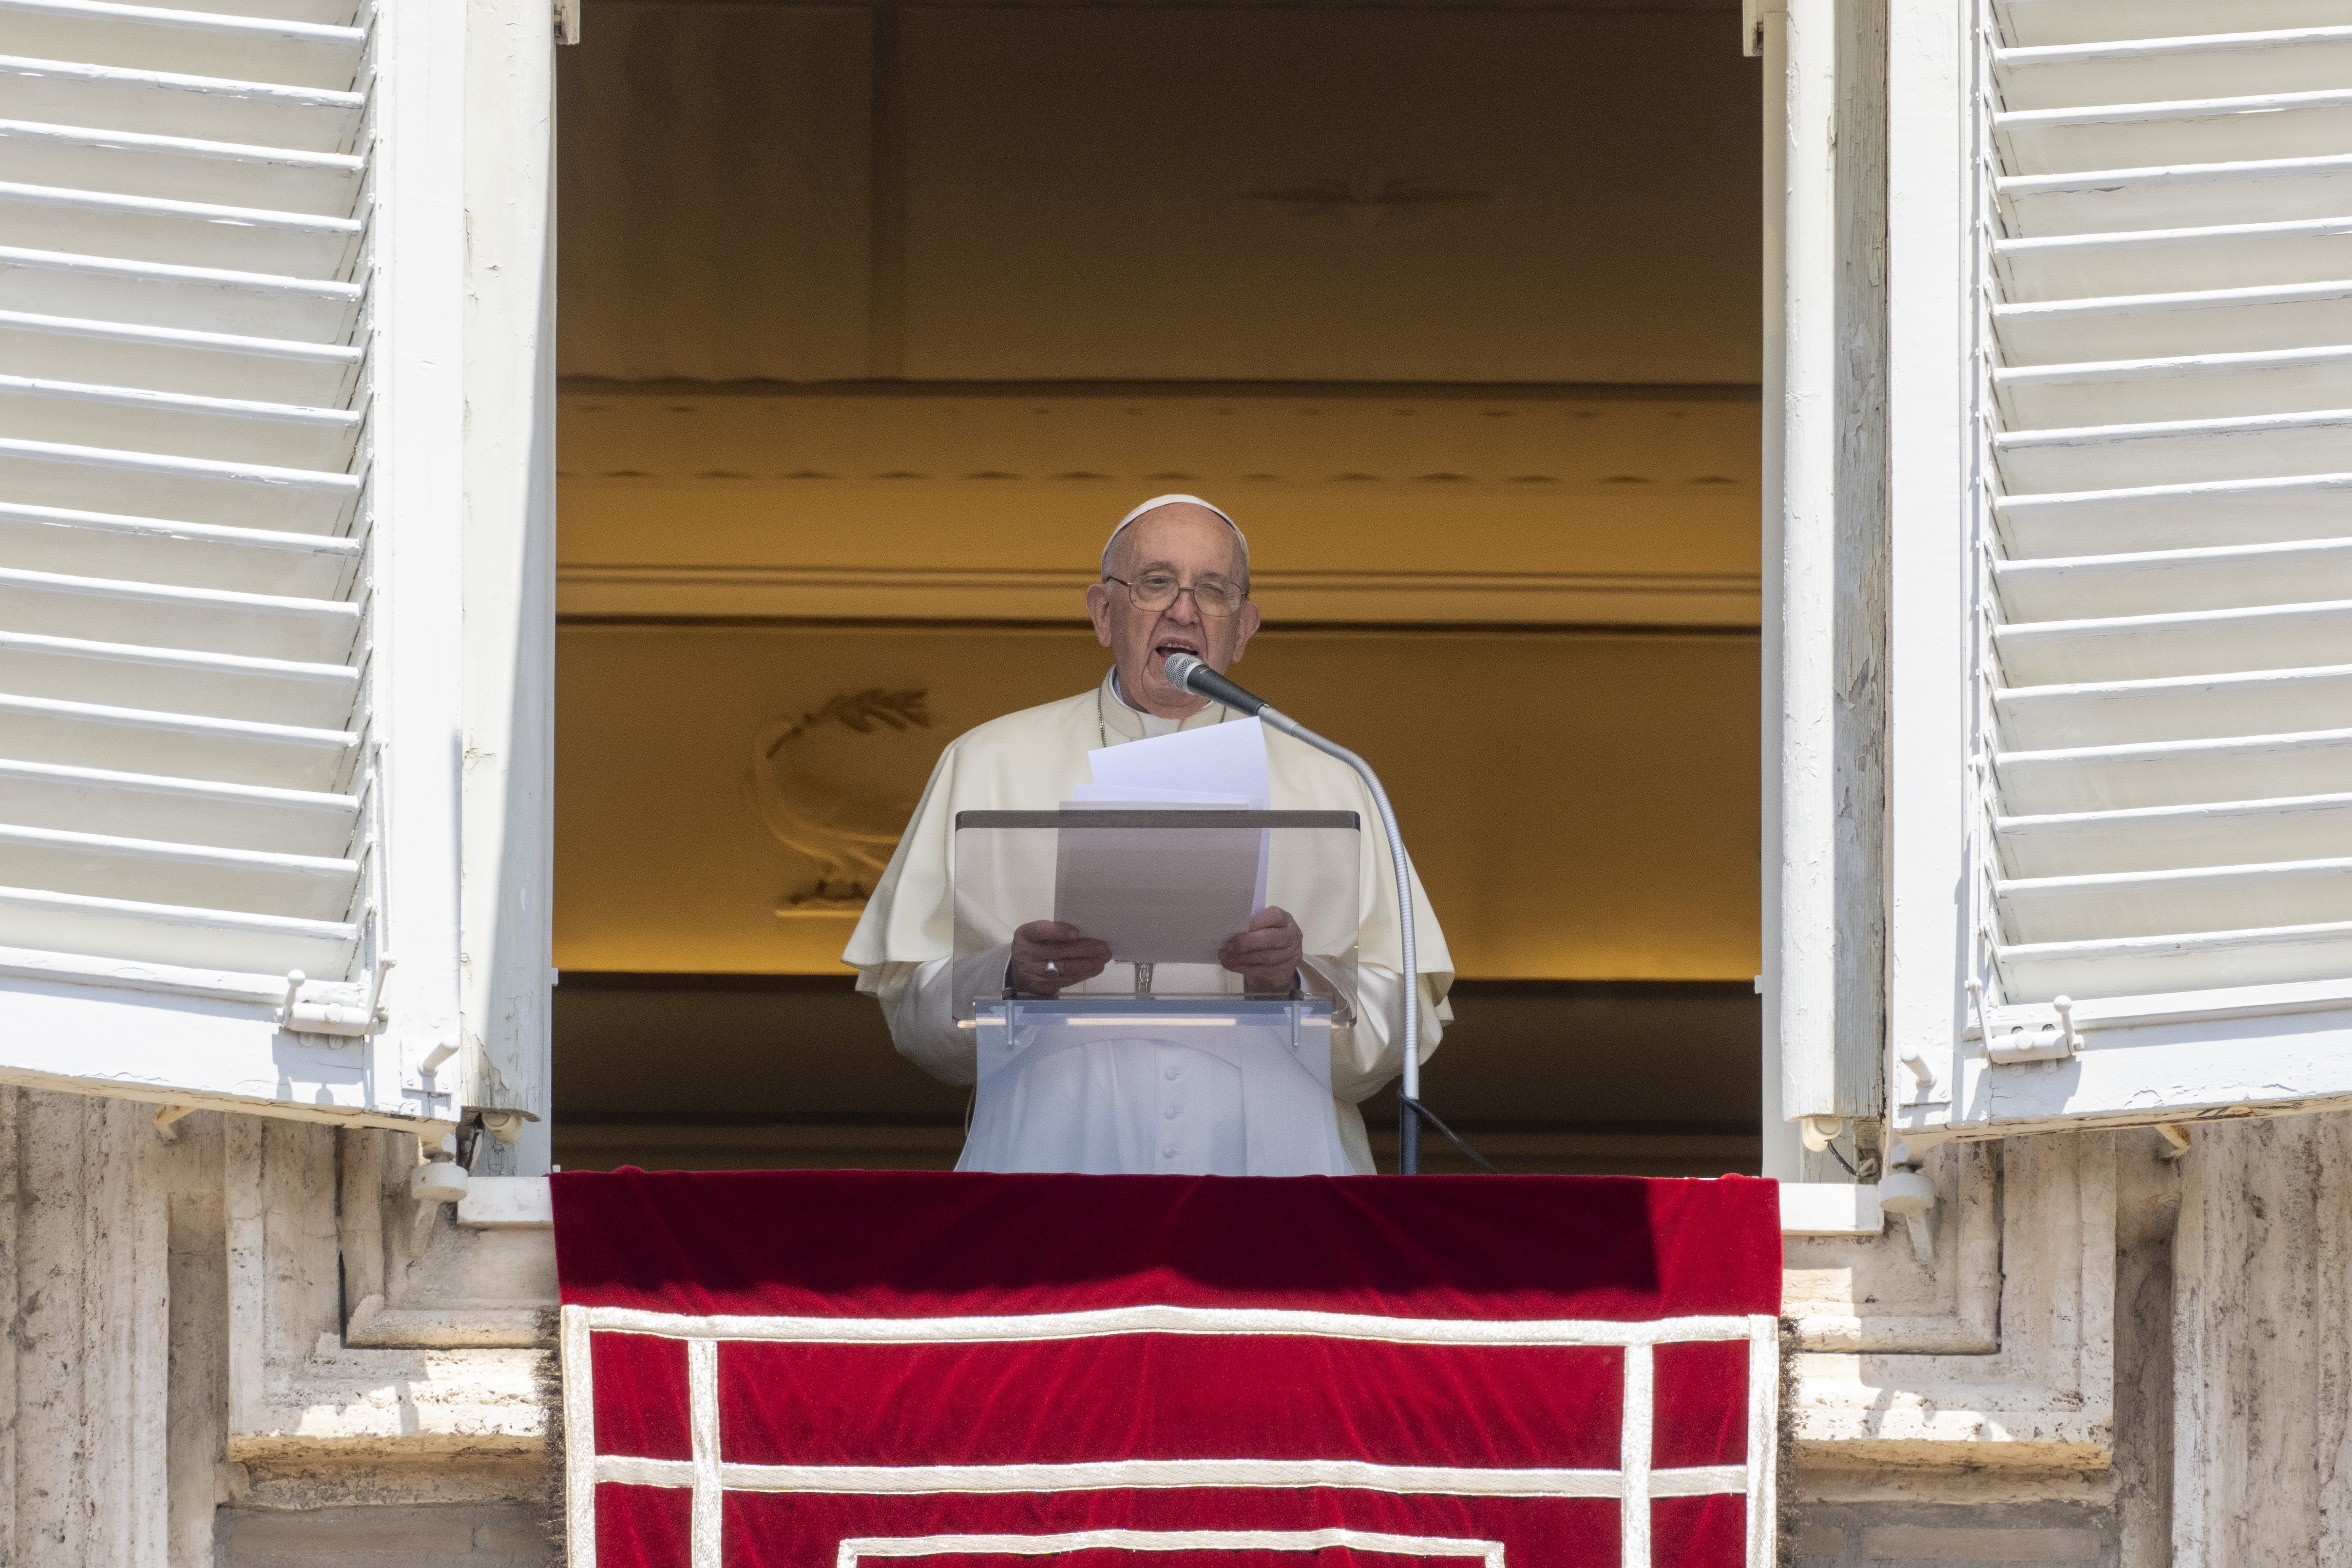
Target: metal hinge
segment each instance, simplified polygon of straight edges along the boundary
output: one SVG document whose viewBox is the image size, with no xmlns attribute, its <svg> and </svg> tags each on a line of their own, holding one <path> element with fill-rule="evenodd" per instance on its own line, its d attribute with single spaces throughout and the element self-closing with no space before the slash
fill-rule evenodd
<svg viewBox="0 0 2352 1568">
<path fill-rule="evenodd" d="M 278 1009 L 279 1026 L 287 1032 L 355 1037 L 370 1035 L 389 1016 L 382 999 L 385 977 L 398 962 L 392 954 L 380 954 L 373 965 L 363 1001 L 356 1005 L 346 1003 L 302 1002 L 299 996 L 308 980 L 302 970 L 289 971 L 286 976 L 286 995 Z"/>
<path fill-rule="evenodd" d="M 2049 1017 L 2039 1016 L 2039 1009 L 2011 1008 L 2000 1024 L 1993 1023 L 1984 1004 L 1982 983 L 1970 979 L 1967 986 L 1977 1018 L 1979 1035 L 1988 1061 L 1995 1065 L 2055 1061 L 2074 1056 L 2081 1047 L 2081 1038 L 2073 1021 L 2074 1004 L 2068 996 L 2053 997 Z"/>
<path fill-rule="evenodd" d="M 555 40 L 560 45 L 576 45 L 582 40 L 582 0 L 553 0 L 553 21 Z"/>
</svg>

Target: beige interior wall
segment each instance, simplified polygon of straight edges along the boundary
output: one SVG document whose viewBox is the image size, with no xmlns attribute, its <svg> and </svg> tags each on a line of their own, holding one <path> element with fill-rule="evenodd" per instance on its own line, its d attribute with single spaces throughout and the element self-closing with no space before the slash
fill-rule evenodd
<svg viewBox="0 0 2352 1568">
<path fill-rule="evenodd" d="M 1388 784 L 1462 973 L 1477 977 L 1746 980 L 1757 968 L 1755 642 L 1744 636 L 1556 632 L 1506 628 L 1415 632 L 1274 628 L 1255 641 L 1237 672 L 1371 760 Z M 1105 669 L 1103 652 L 1082 627 L 572 626 L 562 631 L 556 943 L 561 966 L 585 970 L 836 973 L 850 919 L 773 912 L 815 881 L 814 868 L 768 833 L 745 793 L 754 741 L 767 720 L 814 711 L 835 696 L 870 689 L 924 691 L 930 728 L 859 735 L 835 725 L 816 766 L 877 799 L 912 800 L 943 742 L 994 714 L 1087 689 Z"/>
</svg>

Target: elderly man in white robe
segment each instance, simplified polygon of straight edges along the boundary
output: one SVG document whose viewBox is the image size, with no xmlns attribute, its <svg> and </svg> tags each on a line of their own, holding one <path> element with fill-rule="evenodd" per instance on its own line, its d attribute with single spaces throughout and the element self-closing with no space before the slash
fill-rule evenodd
<svg viewBox="0 0 2352 1568">
<path fill-rule="evenodd" d="M 971 1085 L 978 1070 L 974 1029 L 958 1026 L 952 876 L 954 823 L 961 811 L 1056 809 L 1090 776 L 1089 751 L 1234 721 L 1239 716 L 1170 682 L 1162 667 L 1171 654 L 1192 653 L 1220 673 L 1241 658 L 1261 619 L 1249 597 L 1248 542 L 1226 513 L 1194 496 L 1161 496 L 1137 508 L 1113 530 L 1085 601 L 1100 645 L 1111 650 L 1113 666 L 1095 689 L 983 723 L 949 743 L 843 957 L 859 971 L 858 989 L 879 999 L 898 1049 L 939 1079 Z M 1424 1060 L 1439 1041 L 1453 973 L 1444 937 L 1413 876 L 1418 974 L 1404 984 L 1394 883 L 1370 792 L 1346 764 L 1270 729 L 1265 732 L 1272 810 L 1352 811 L 1371 830 L 1360 835 L 1359 962 L 1330 1037 L 1330 1121 L 1321 1128 L 1321 1174 L 1371 1174 L 1375 1168 L 1359 1105 L 1401 1072 L 1404 998 L 1420 1008 L 1419 1044 Z M 1244 1116 L 1241 1076 L 1219 1062 L 1139 1039 L 1100 1042 L 1071 1086 L 1026 1110 L 1066 1124 L 975 1128 L 958 1169 L 1090 1171 L 1100 1173 L 1255 1174 L 1238 1130 Z M 1292 995 L 1299 986 L 1330 993 L 1339 966 L 1316 963 L 1291 913 L 1269 905 L 1223 943 L 1218 962 L 1246 994 Z M 1111 963 L 1110 948 L 1074 927 L 1045 919 L 1020 926 L 1004 954 L 1003 987 L 1024 996 L 1079 998 Z"/>
</svg>

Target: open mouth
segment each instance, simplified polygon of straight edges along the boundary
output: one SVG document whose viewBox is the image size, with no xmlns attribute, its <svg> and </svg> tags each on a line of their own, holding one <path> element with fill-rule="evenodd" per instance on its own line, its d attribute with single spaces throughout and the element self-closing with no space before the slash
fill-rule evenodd
<svg viewBox="0 0 2352 1568">
<path fill-rule="evenodd" d="M 1164 665 L 1167 658 L 1172 655 L 1181 653 L 1201 657 L 1201 649 L 1188 642 L 1171 640 L 1155 644 L 1152 648 L 1154 667 L 1164 674 Z"/>
</svg>

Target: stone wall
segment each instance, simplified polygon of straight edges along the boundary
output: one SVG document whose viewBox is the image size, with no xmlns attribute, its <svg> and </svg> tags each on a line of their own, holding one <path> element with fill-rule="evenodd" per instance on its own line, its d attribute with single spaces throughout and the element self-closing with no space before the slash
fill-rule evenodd
<svg viewBox="0 0 2352 1568">
<path fill-rule="evenodd" d="M 218 1515 L 215 1568 L 550 1568 L 562 1555 L 545 1510 L 528 1507 L 408 1507 L 380 1504 L 282 1513 L 224 1508 Z"/>
<path fill-rule="evenodd" d="M 2118 1568 L 2120 1549 L 2115 1509 L 2077 1503 L 1821 1505 L 1801 1509 L 1793 1557 L 1783 1568 L 1969 1568 L 1975 1564 L 2063 1563 L 2083 1568 Z"/>
<path fill-rule="evenodd" d="M 2175 1464 L 2171 1480 L 2177 1568 L 2254 1568 L 2352 1561 L 2352 1113 L 2199 1123 L 2182 1167 L 2183 1196 L 2174 1248 Z"/>
<path fill-rule="evenodd" d="M 531 1568 L 560 1562 L 548 1418 L 557 1386 L 546 1333 L 553 1281 L 546 1232 L 460 1231 L 445 1210 L 421 1227 L 404 1191 L 413 1139 L 199 1112 L 159 1136 L 151 1106 L 0 1087 L 0 1568 Z M 1900 1229 L 1841 1250 L 1791 1243 L 1791 1281 L 1824 1300 L 1790 1308 L 1820 1348 L 1800 1354 L 1790 1568 L 1911 1568 L 2045 1562 L 2120 1568 L 2257 1568 L 2352 1559 L 2352 1114 L 2201 1122 L 2183 1159 L 2147 1131 L 2063 1134 L 1949 1153 L 1935 1261 L 1915 1261 Z"/>
<path fill-rule="evenodd" d="M 0 1087 L 0 1568 L 276 1568 L 296 1563 L 357 1568 L 538 1568 L 561 1558 L 544 1522 L 556 1515 L 538 1406 L 552 1396 L 551 1361 L 530 1349 L 355 1350 L 341 1343 L 352 1258 L 343 1176 L 373 1157 L 390 1192 L 415 1157 L 413 1138 L 200 1111 L 158 1133 L 152 1105 Z M 405 1277 L 422 1273 L 395 1246 L 391 1265 Z"/>
</svg>

